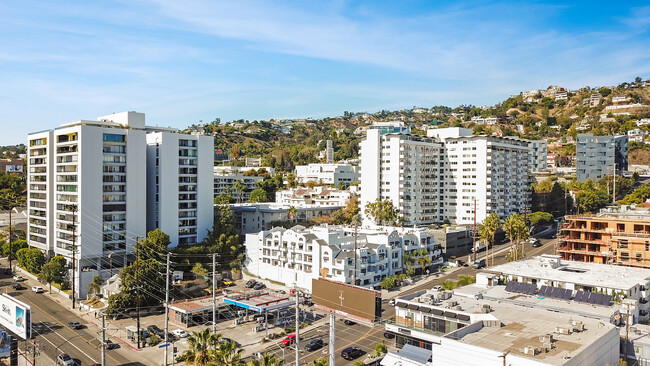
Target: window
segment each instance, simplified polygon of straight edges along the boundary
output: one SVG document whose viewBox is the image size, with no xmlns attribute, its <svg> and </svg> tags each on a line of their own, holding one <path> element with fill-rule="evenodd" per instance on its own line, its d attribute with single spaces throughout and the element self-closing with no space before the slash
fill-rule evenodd
<svg viewBox="0 0 650 366">
<path fill-rule="evenodd" d="M 121 142 L 125 142 L 125 135 L 117 134 L 110 134 L 104 133 L 103 136 L 103 141 Z"/>
</svg>

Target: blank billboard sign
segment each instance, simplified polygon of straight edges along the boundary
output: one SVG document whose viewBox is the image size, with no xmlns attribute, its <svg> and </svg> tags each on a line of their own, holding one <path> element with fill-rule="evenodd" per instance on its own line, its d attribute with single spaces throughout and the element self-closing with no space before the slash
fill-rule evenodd
<svg viewBox="0 0 650 366">
<path fill-rule="evenodd" d="M 319 278 L 312 280 L 312 300 L 315 305 L 321 309 L 335 313 L 358 320 L 371 323 L 378 319 L 381 315 L 381 293 L 376 291 L 344 283 Z"/>
</svg>

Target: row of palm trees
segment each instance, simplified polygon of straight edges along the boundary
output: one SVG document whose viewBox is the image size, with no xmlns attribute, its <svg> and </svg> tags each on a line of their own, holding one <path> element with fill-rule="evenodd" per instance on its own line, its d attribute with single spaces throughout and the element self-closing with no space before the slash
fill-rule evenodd
<svg viewBox="0 0 650 366">
<path fill-rule="evenodd" d="M 531 234 L 523 216 L 517 213 L 514 213 L 506 219 L 502 224 L 498 214 L 492 213 L 479 225 L 478 232 L 480 240 L 486 243 L 487 250 L 492 249 L 492 265 L 494 265 L 494 253 L 495 235 L 499 228 L 502 228 L 509 240 L 511 248 L 508 256 L 508 260 L 513 261 L 521 259 L 525 257 L 524 248 L 524 244 Z M 521 248 L 517 247 L 521 243 Z"/>
<path fill-rule="evenodd" d="M 419 250 L 413 250 L 409 253 L 404 253 L 403 260 L 407 268 L 407 274 L 411 275 L 415 273 L 415 268 L 411 266 L 413 266 L 417 263 L 419 263 L 423 274 L 428 266 L 431 264 L 431 258 L 427 249 L 423 248 Z M 408 272 L 413 272 L 409 274 Z"/>
</svg>

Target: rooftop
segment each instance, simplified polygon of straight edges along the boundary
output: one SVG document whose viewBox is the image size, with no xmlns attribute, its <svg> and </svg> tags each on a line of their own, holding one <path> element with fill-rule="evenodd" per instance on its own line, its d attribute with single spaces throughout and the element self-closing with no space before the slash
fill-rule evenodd
<svg viewBox="0 0 650 366">
<path fill-rule="evenodd" d="M 646 269 L 575 261 L 559 260 L 558 256 L 544 255 L 524 259 L 514 262 L 510 262 L 490 268 L 485 272 L 520 276 L 531 278 L 577 284 L 585 286 L 601 287 L 622 290 L 628 290 L 639 284 L 645 286 L 650 282 L 650 270 Z M 549 264 L 549 260 L 557 260 L 560 265 L 554 266 Z"/>
</svg>

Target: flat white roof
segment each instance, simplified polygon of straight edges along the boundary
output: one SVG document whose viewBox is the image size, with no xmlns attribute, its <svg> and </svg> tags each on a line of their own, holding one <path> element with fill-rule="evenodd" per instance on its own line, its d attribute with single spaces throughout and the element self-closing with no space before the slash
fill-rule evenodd
<svg viewBox="0 0 650 366">
<path fill-rule="evenodd" d="M 601 287 L 626 291 L 638 285 L 647 285 L 650 281 L 650 269 L 591 263 L 575 261 L 561 260 L 560 265 L 554 268 L 546 263 L 544 256 L 537 256 L 503 264 L 485 270 L 485 272 L 517 276 L 576 284 L 587 286 Z"/>
</svg>

